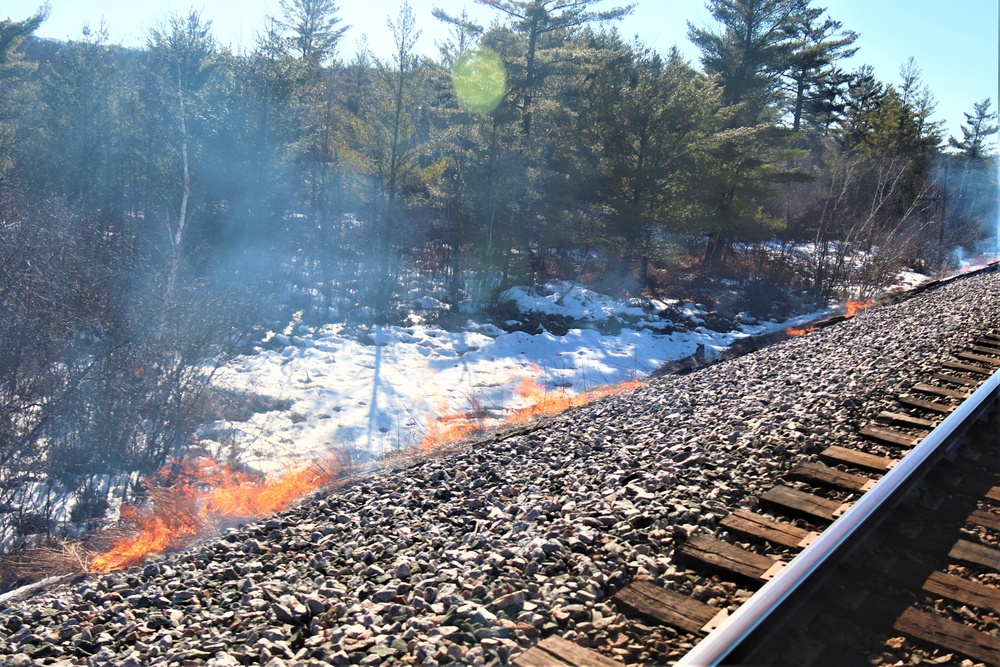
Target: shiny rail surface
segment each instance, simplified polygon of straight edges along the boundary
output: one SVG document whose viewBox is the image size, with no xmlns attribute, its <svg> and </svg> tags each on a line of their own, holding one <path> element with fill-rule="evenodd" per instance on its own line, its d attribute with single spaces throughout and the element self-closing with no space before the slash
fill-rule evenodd
<svg viewBox="0 0 1000 667">
<path fill-rule="evenodd" d="M 965 425 L 1000 395 L 1000 370 L 998 370 L 866 493 L 772 579 L 676 663 L 676 667 L 712 667 L 720 664 L 756 630 L 764 625 L 786 600 L 805 584 L 821 565 L 833 558 L 849 539 L 864 528 L 877 512 L 883 509 L 889 499 L 894 498 L 909 485 L 924 464 L 939 453 L 964 432 Z"/>
</svg>

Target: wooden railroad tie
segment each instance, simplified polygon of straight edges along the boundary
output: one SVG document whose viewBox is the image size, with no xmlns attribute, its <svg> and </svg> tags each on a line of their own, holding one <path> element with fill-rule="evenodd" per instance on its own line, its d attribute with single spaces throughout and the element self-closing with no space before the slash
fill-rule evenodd
<svg viewBox="0 0 1000 667">
<path fill-rule="evenodd" d="M 514 663 L 520 667 L 622 667 L 617 661 L 558 637 L 554 636 L 543 640 L 527 651 L 515 658 Z"/>
<path fill-rule="evenodd" d="M 820 497 L 789 486 L 778 484 L 760 496 L 760 501 L 766 505 L 778 508 L 789 514 L 827 522 L 831 522 L 841 515 L 847 508 L 849 504 Z"/>
<path fill-rule="evenodd" d="M 631 583 L 612 597 L 616 605 L 625 612 L 636 614 L 652 620 L 663 625 L 667 625 L 692 634 L 701 636 L 713 630 L 726 615 L 726 611 L 709 605 L 682 594 L 666 589 L 651 582 L 639 580 Z"/>
<path fill-rule="evenodd" d="M 932 378 L 953 384 L 975 388 L 981 385 L 982 381 L 944 373 L 934 373 Z"/>
<path fill-rule="evenodd" d="M 983 356 L 983 355 L 966 352 L 960 352 L 953 355 L 960 359 L 996 366 L 1000 366 L 1000 358 Z"/>
<path fill-rule="evenodd" d="M 955 410 L 954 406 L 944 404 L 925 400 L 906 395 L 900 395 L 896 400 L 901 404 L 919 408 L 925 410 L 945 414 L 951 413 Z"/>
<path fill-rule="evenodd" d="M 881 473 L 885 473 L 897 464 L 896 460 L 834 445 L 827 448 L 819 453 L 820 458 L 833 464 L 842 464 L 852 467 Z"/>
<path fill-rule="evenodd" d="M 1000 589 L 958 576 L 934 571 L 922 584 L 922 590 L 933 596 L 942 597 L 964 605 L 990 611 L 1000 609 Z"/>
<path fill-rule="evenodd" d="M 963 400 L 972 394 L 966 391 L 956 390 L 946 388 L 921 382 L 914 385 L 913 390 L 919 392 L 953 398 L 957 398 Z"/>
<path fill-rule="evenodd" d="M 966 519 L 967 522 L 996 532 L 1000 532 L 1000 514 L 989 511 L 976 509 Z"/>
<path fill-rule="evenodd" d="M 996 503 L 1000 503 L 1000 487 L 994 486 L 988 490 L 984 496 L 984 499 Z"/>
<path fill-rule="evenodd" d="M 966 625 L 910 607 L 897 620 L 894 625 L 894 630 L 915 640 L 933 645 L 991 665 L 1000 665 L 1000 638 L 979 631 Z"/>
<path fill-rule="evenodd" d="M 789 472 L 789 477 L 802 480 L 812 484 L 858 492 L 865 492 L 874 485 L 874 480 L 864 476 L 847 473 L 821 463 L 806 462 L 798 465 Z"/>
<path fill-rule="evenodd" d="M 964 363 L 946 360 L 940 363 L 942 367 L 987 376 L 991 375 L 992 371 L 983 367 Z"/>
<path fill-rule="evenodd" d="M 928 571 L 928 565 L 911 561 L 907 558 L 901 558 L 888 554 L 875 552 L 867 554 L 864 566 L 881 574 L 888 580 L 907 587 L 911 586 L 913 581 L 926 578 Z"/>
<path fill-rule="evenodd" d="M 959 539 L 948 554 L 948 558 L 957 562 L 978 567 L 983 567 L 995 571 L 1000 569 L 1000 550 L 967 540 Z"/>
<path fill-rule="evenodd" d="M 794 549 L 800 549 L 809 545 L 819 534 L 773 518 L 743 509 L 737 509 L 719 521 L 719 526 L 727 530 L 746 536 L 766 541 L 776 545 Z"/>
<path fill-rule="evenodd" d="M 1000 350 L 994 347 L 990 347 L 982 345 L 973 345 L 968 348 L 968 351 L 971 352 L 980 353 L 988 355 L 1000 355 Z"/>
<path fill-rule="evenodd" d="M 926 433 L 916 436 L 893 429 L 870 424 L 860 430 L 860 435 L 879 441 L 895 445 L 906 447 L 914 447 L 922 440 Z"/>
<path fill-rule="evenodd" d="M 683 558 L 695 561 L 709 569 L 723 572 L 742 579 L 758 583 L 770 580 L 785 565 L 781 561 L 757 554 L 742 548 L 706 535 L 698 534 L 690 537 L 676 549 L 676 553 Z"/>
<path fill-rule="evenodd" d="M 899 413 L 888 411 L 883 411 L 878 415 L 877 419 L 905 425 L 913 427 L 934 428 L 938 422 L 926 419 L 914 417 L 904 413 Z"/>
</svg>

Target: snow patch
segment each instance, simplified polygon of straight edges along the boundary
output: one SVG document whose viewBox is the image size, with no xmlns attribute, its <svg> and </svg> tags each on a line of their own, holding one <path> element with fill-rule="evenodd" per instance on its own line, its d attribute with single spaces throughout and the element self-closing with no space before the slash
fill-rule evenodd
<svg viewBox="0 0 1000 667">
<path fill-rule="evenodd" d="M 822 314 L 813 313 L 785 322 L 757 323 L 746 317 L 737 330 L 725 333 L 703 327 L 705 309 L 693 303 L 660 302 L 645 306 L 620 301 L 565 282 L 537 292 L 520 286 L 506 292 L 522 312 L 532 311 L 571 319 L 577 325 L 562 334 L 505 331 L 492 324 L 469 323 L 462 331 L 448 331 L 435 326 L 379 327 L 369 333 L 366 345 L 345 335 L 342 327 L 329 325 L 318 328 L 296 327 L 294 336 L 274 335 L 283 347 L 236 360 L 219 374 L 218 384 L 228 390 L 258 393 L 282 402 L 281 409 L 255 414 L 244 422 L 206 425 L 203 436 L 221 432 L 243 452 L 242 461 L 264 472 L 278 471 L 340 449 L 348 451 L 355 460 L 364 461 L 418 445 L 427 433 L 430 421 L 447 414 L 476 413 L 495 420 L 507 411 L 528 407 L 515 389 L 525 378 L 532 378 L 549 390 L 577 394 L 603 386 L 644 378 L 665 363 L 691 356 L 701 350 L 707 359 L 716 358 L 738 338 L 771 333 Z M 656 318 L 660 306 L 673 309 L 697 329 L 674 331 L 670 321 Z M 608 334 L 586 324 L 620 319 L 620 331 Z"/>
</svg>

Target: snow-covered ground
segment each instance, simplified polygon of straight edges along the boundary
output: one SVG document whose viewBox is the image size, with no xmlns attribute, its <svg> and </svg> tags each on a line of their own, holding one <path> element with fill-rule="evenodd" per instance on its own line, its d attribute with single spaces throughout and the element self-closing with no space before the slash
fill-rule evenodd
<svg viewBox="0 0 1000 667">
<path fill-rule="evenodd" d="M 355 461 L 363 461 L 419 445 L 444 417 L 473 414 L 482 426 L 498 425 L 509 411 L 523 409 L 547 394 L 577 394 L 626 381 L 641 380 L 664 363 L 693 355 L 700 345 L 710 359 L 742 337 L 771 333 L 818 317 L 830 311 L 811 312 L 784 322 L 755 322 L 747 317 L 735 331 L 719 332 L 703 327 L 705 311 L 694 303 L 623 303 L 578 286 L 558 282 L 537 293 L 518 287 L 507 292 L 521 311 L 567 316 L 576 324 L 564 334 L 508 332 L 492 324 L 469 323 L 462 331 L 448 331 L 432 326 L 388 327 L 376 329 L 364 342 L 345 335 L 341 324 L 315 328 L 297 324 L 274 336 L 267 350 L 236 360 L 219 375 L 218 385 L 229 390 L 252 392 L 281 406 L 241 422 L 216 422 L 203 428 L 203 445 L 212 453 L 235 448 L 242 463 L 264 472 L 274 472 L 345 449 Z M 608 321 L 620 323 L 621 330 L 608 334 Z"/>
</svg>

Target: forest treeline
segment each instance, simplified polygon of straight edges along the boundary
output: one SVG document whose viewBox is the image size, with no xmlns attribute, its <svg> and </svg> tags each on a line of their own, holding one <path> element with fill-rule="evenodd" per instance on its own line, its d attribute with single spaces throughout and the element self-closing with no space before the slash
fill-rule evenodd
<svg viewBox="0 0 1000 667">
<path fill-rule="evenodd" d="M 414 49 L 420 28 L 408 3 L 388 19 L 393 55 L 381 60 L 362 45 L 342 60 L 343 27 L 335 0 L 281 0 L 279 16 L 269 18 L 253 49 L 235 53 L 214 39 L 210 21 L 196 11 L 164 18 L 141 49 L 116 46 L 102 27 L 84 29 L 80 40 L 61 42 L 32 37 L 46 11 L 24 21 L 0 21 L 0 489 L 8 505 L 31 478 L 87 485 L 110 471 L 152 470 L 180 448 L 204 418 L 211 371 L 237 351 L 273 304 L 301 298 L 322 302 L 322 317 L 373 323 L 405 322 L 415 284 L 433 282 L 443 308 L 488 304 L 508 285 L 543 279 L 552 257 L 572 258 L 582 274 L 590 257 L 600 258 L 606 277 L 631 294 L 657 295 L 680 267 L 706 278 L 736 280 L 748 303 L 772 281 L 824 299 L 851 285 L 878 286 L 904 264 L 938 268 L 957 246 L 971 251 L 996 217 L 996 160 L 990 148 L 997 118 L 990 100 L 971 101 L 960 138 L 944 138 L 931 95 L 913 59 L 902 65 L 898 82 L 879 81 L 870 67 L 846 70 L 858 36 L 809 0 L 707 0 L 714 25 L 688 28 L 700 62 L 687 62 L 676 49 L 662 54 L 622 37 L 613 26 L 631 7 L 598 10 L 592 0 L 475 0 L 496 10 L 491 25 L 435 11 L 451 32 L 432 57 Z"/>
</svg>

